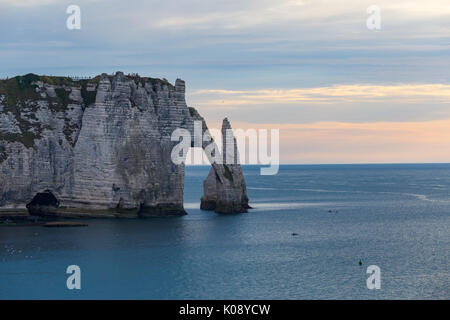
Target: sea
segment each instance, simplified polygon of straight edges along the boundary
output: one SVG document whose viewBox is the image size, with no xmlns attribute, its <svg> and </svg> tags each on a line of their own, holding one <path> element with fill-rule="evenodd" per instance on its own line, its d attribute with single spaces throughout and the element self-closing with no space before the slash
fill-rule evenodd
<svg viewBox="0 0 450 320">
<path fill-rule="evenodd" d="M 130 220 L 112 219 L 87 219 L 88 227 L 60 228 L 45 228 L 38 226 L 0 227 L 0 299 L 450 299 L 450 164 L 380 164 L 375 165 L 281 165 L 277 175 L 269 176 L 260 175 L 260 166 L 244 166 L 250 205 L 254 208 L 245 214 L 223 215 L 199 209 L 203 181 L 210 169 L 205 166 L 186 167 L 184 199 L 187 216 Z M 69 289 L 67 282 L 72 273 L 67 273 L 68 266 L 78 266 L 80 289 Z"/>
</svg>

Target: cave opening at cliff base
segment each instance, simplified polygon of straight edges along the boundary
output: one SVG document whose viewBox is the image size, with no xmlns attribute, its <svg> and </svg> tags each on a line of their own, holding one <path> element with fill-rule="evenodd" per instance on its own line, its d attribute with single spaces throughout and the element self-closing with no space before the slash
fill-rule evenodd
<svg viewBox="0 0 450 320">
<path fill-rule="evenodd" d="M 50 190 L 46 190 L 43 192 L 37 193 L 34 197 L 26 206 L 29 209 L 33 207 L 47 206 L 54 207 L 58 207 L 59 205 L 59 201 Z"/>
</svg>

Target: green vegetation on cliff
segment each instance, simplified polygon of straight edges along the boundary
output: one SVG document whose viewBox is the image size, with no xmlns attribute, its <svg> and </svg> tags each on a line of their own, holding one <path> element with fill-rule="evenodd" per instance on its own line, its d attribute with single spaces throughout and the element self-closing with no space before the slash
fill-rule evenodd
<svg viewBox="0 0 450 320">
<path fill-rule="evenodd" d="M 85 90 L 89 82 L 98 82 L 99 77 L 87 80 L 87 79 L 76 81 L 68 77 L 40 76 L 32 73 L 4 80 L 0 80 L 0 96 L 4 96 L 3 105 L 3 112 L 13 114 L 21 133 L 15 133 L 1 134 L 0 139 L 12 142 L 19 142 L 28 148 L 34 146 L 34 140 L 40 138 L 43 128 L 37 120 L 35 114 L 38 110 L 39 106 L 38 102 L 43 101 L 47 102 L 48 108 L 53 112 L 66 112 L 69 104 L 73 102 L 70 100 L 71 87 L 81 87 L 81 93 L 85 103 L 85 106 L 95 102 L 95 91 L 91 92 Z M 47 94 L 44 99 L 39 92 L 37 82 L 39 81 L 54 86 L 56 97 L 52 97 Z M 67 136 L 70 143 L 70 130 L 66 130 Z"/>
<path fill-rule="evenodd" d="M 84 109 L 95 102 L 97 92 L 96 87 L 102 77 L 100 75 L 90 79 L 73 79 L 69 77 L 51 76 L 41 76 L 31 73 L 26 75 L 12 78 L 4 80 L 0 80 L 0 102 L 3 96 L 2 104 L 3 108 L 2 112 L 12 114 L 20 131 L 16 133 L 0 133 L 0 140 L 12 142 L 19 142 L 28 148 L 34 146 L 35 139 L 39 139 L 44 128 L 35 117 L 41 102 L 46 102 L 49 109 L 55 113 L 59 112 L 66 113 L 70 104 L 75 102 L 71 100 L 70 95 L 73 88 L 79 88 L 83 101 L 82 108 Z M 141 83 L 143 87 L 147 82 L 153 85 L 166 86 L 173 88 L 175 87 L 165 79 L 161 79 L 146 77 L 141 77 L 136 74 L 131 75 L 126 75 L 127 79 L 135 81 L 136 84 Z M 63 130 L 68 142 L 74 144 L 71 137 L 73 131 L 78 129 L 77 125 L 67 123 Z M 52 86 L 54 91 L 52 95 L 42 93 L 46 92 L 46 88 L 39 88 L 39 82 Z M 114 76 L 112 75 L 107 75 L 111 82 Z M 0 161 L 2 156 L 0 152 Z"/>
</svg>

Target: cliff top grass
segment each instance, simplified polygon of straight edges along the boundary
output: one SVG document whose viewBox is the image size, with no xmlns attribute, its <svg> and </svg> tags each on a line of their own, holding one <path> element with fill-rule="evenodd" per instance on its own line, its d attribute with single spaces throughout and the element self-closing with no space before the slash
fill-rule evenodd
<svg viewBox="0 0 450 320">
<path fill-rule="evenodd" d="M 38 134 L 30 132 L 31 127 L 39 127 L 21 117 L 21 105 L 26 101 L 37 100 L 41 97 L 36 91 L 37 86 L 33 83 L 39 80 L 39 76 L 32 74 L 27 74 L 29 75 L 15 77 L 10 79 L 0 81 L 0 95 L 4 95 L 6 99 L 4 102 L 4 112 L 11 112 L 14 116 L 23 134 L 12 133 L 8 134 L 2 134 L 1 139 L 13 142 L 21 142 L 27 147 L 31 147 L 34 143 L 34 139 L 38 137 Z"/>
<path fill-rule="evenodd" d="M 97 84 L 101 80 L 101 75 L 98 75 L 92 78 L 81 78 L 61 76 L 56 76 L 38 75 L 31 73 L 22 76 L 18 76 L 0 81 L 0 93 L 12 98 L 23 96 L 24 94 L 28 94 L 28 98 L 39 98 L 35 91 L 37 81 L 56 86 L 79 87 L 84 87 L 89 83 Z M 167 79 L 163 79 L 148 77 L 142 77 L 137 74 L 124 75 L 127 79 L 132 80 L 136 83 L 140 82 L 144 85 L 146 83 L 166 85 L 174 89 L 174 86 Z M 110 81 L 112 81 L 115 75 L 107 75 Z"/>
<path fill-rule="evenodd" d="M 43 100 L 39 93 L 36 90 L 38 81 L 60 87 L 55 90 L 58 101 L 52 101 L 55 102 L 60 102 L 63 106 L 67 106 L 68 102 L 68 95 L 63 88 L 64 86 L 71 87 L 73 86 L 78 87 L 85 87 L 90 81 L 94 83 L 99 80 L 95 78 L 91 79 L 73 80 L 71 77 L 41 76 L 31 73 L 23 76 L 18 76 L 4 80 L 0 80 L 0 95 L 6 96 L 6 103 L 7 111 L 14 111 L 11 109 L 17 109 L 17 104 L 20 102 Z"/>
<path fill-rule="evenodd" d="M 59 87 L 54 90 L 57 97 L 56 101 L 49 98 L 47 98 L 50 108 L 56 112 L 65 110 L 70 102 L 69 96 L 70 92 L 66 91 L 63 87 L 77 87 L 81 88 L 81 94 L 86 107 L 95 101 L 95 91 L 87 91 L 88 84 L 98 84 L 101 78 L 100 75 L 90 78 L 79 79 L 70 77 L 38 75 L 31 73 L 23 76 L 18 76 L 4 80 L 0 80 L 0 95 L 6 96 L 6 112 L 10 111 L 17 116 L 18 103 L 21 103 L 44 100 L 36 90 L 38 81 Z M 124 77 L 135 82 L 136 84 L 140 82 L 144 87 L 145 83 L 165 85 L 173 89 L 174 87 L 168 80 L 148 77 L 142 77 L 137 74 L 131 74 Z M 115 75 L 107 75 L 111 82 Z"/>
<path fill-rule="evenodd" d="M 4 80 L 0 80 L 0 96 L 4 96 L 3 107 L 3 112 L 12 112 L 22 133 L 18 133 L 2 134 L 0 138 L 7 141 L 14 142 L 20 142 L 27 147 L 33 147 L 35 139 L 40 137 L 40 132 L 42 131 L 41 124 L 34 121 L 27 121 L 27 119 L 32 120 L 36 120 L 34 114 L 37 110 L 38 106 L 37 101 L 47 101 L 50 109 L 54 112 L 65 112 L 68 106 L 71 102 L 70 97 L 70 87 L 76 87 L 80 88 L 84 108 L 95 102 L 96 96 L 96 91 L 88 91 L 88 84 L 98 84 L 102 76 L 101 75 L 91 78 L 74 78 L 70 77 L 38 75 L 30 73 L 22 76 L 18 76 Z M 170 89 L 175 87 L 165 79 L 160 79 L 148 77 L 142 77 L 137 74 L 125 75 L 128 80 L 134 81 L 136 84 L 140 82 L 143 86 L 147 83 L 163 85 L 167 85 Z M 49 97 L 43 98 L 37 90 L 39 81 L 57 87 L 54 89 L 57 97 L 53 98 Z M 107 75 L 111 82 L 115 75 Z M 3 158 L 1 151 L 0 153 L 0 159 Z M 71 132 L 67 132 L 69 138 Z"/>
<path fill-rule="evenodd" d="M 0 95 L 6 96 L 3 104 L 4 108 L 4 112 L 9 112 L 13 114 L 22 133 L 16 133 L 2 134 L 1 139 L 12 142 L 20 142 L 27 147 L 33 147 L 35 139 L 40 137 L 40 132 L 43 130 L 41 124 L 28 120 L 37 120 L 34 114 L 37 110 L 36 102 L 40 100 L 47 100 L 50 109 L 57 112 L 65 110 L 70 102 L 69 95 L 63 87 L 55 89 L 56 98 L 51 98 L 43 99 L 37 90 L 38 86 L 36 82 L 40 81 L 57 86 L 71 86 L 76 83 L 70 78 L 66 77 L 58 77 L 40 76 L 32 73 L 22 76 L 18 76 L 4 80 L 0 80 Z M 83 84 L 78 81 L 78 85 Z"/>
<path fill-rule="evenodd" d="M 140 75 L 136 74 L 128 74 L 130 75 L 125 75 L 126 79 L 133 80 L 136 84 L 141 83 L 145 87 L 145 83 L 149 83 L 153 85 L 159 84 L 162 85 L 166 85 L 170 88 L 175 89 L 174 85 L 170 83 L 167 79 L 163 78 L 163 79 L 148 77 L 141 77 Z M 112 78 L 109 79 L 112 80 Z"/>
</svg>

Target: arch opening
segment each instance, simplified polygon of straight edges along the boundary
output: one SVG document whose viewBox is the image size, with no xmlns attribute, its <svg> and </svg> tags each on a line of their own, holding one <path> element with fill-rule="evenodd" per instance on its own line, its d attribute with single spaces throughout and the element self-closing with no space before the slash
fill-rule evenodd
<svg viewBox="0 0 450 320">
<path fill-rule="evenodd" d="M 203 183 L 207 177 L 211 166 L 209 160 L 205 154 L 203 148 L 199 147 L 190 147 L 186 157 L 183 181 L 183 207 L 188 213 L 199 209 L 201 205 L 200 200 L 203 195 L 204 190 L 203 187 Z"/>
</svg>

